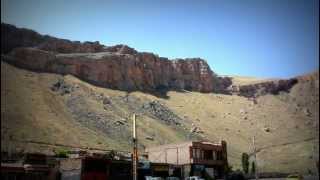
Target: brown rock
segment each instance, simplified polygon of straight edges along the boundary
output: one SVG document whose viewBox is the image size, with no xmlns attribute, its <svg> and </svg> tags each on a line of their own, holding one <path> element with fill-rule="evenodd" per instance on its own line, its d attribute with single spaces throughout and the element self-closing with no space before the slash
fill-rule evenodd
<svg viewBox="0 0 320 180">
<path fill-rule="evenodd" d="M 211 92 L 213 88 L 212 76 L 212 72 L 207 64 L 204 60 L 198 58 L 194 59 L 176 60 L 172 61 L 160 58 L 150 53 L 140 53 L 133 55 L 127 55 L 115 54 L 107 52 L 98 53 L 74 54 L 57 54 L 33 48 L 15 48 L 4 60 L 12 64 L 28 69 L 36 71 L 57 73 L 60 74 L 71 74 L 81 79 L 100 86 L 129 91 L 135 90 L 152 91 L 156 90 L 161 86 L 170 89 L 184 89 L 203 92 Z"/>
<path fill-rule="evenodd" d="M 264 82 L 255 84 L 243 85 L 238 87 L 239 91 L 237 94 L 241 96 L 250 97 L 256 97 L 268 94 L 277 94 L 280 92 L 287 92 L 299 81 L 295 78 L 291 78 L 293 79 L 283 80 L 277 80 Z"/>
<path fill-rule="evenodd" d="M 138 52 L 134 49 L 126 45 L 117 45 L 113 46 L 106 47 L 102 50 L 105 52 L 110 52 L 122 54 L 137 54 Z"/>
<path fill-rule="evenodd" d="M 262 129 L 266 132 L 270 132 L 271 131 L 270 128 L 266 127 L 265 127 Z"/>
<path fill-rule="evenodd" d="M 103 99 L 103 103 L 104 105 L 111 104 L 111 100 L 110 102 L 109 98 L 105 97 Z"/>
</svg>

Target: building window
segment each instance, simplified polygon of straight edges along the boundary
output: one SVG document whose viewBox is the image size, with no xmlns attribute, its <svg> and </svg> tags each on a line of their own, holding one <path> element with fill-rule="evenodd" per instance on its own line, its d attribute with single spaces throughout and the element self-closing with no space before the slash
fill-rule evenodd
<svg viewBox="0 0 320 180">
<path fill-rule="evenodd" d="M 217 155 L 216 151 L 212 151 L 213 160 L 217 160 Z"/>
<path fill-rule="evenodd" d="M 196 158 L 198 159 L 202 158 L 201 157 L 200 149 L 196 149 Z"/>
<path fill-rule="evenodd" d="M 192 157 L 195 158 L 196 158 L 196 149 L 194 148 L 192 148 Z"/>
<path fill-rule="evenodd" d="M 202 155 L 203 156 L 200 149 L 196 148 L 193 148 L 192 151 L 193 155 L 192 153 L 193 156 L 191 156 L 195 159 L 201 159 Z"/>
<path fill-rule="evenodd" d="M 220 151 L 215 152 L 217 153 L 217 160 L 222 160 L 222 152 Z"/>
<path fill-rule="evenodd" d="M 211 150 L 204 150 L 204 159 L 207 160 L 213 160 L 213 151 Z"/>
</svg>

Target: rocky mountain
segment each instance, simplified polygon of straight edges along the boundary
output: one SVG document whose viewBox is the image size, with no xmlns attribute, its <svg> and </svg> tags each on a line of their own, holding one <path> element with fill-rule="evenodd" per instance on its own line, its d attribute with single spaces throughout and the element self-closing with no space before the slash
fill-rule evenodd
<svg viewBox="0 0 320 180">
<path fill-rule="evenodd" d="M 82 43 L 45 36 L 30 30 L 17 28 L 6 24 L 1 24 L 2 44 L 1 49 L 5 52 L 1 56 L 1 151 L 40 151 L 50 153 L 64 145 L 68 148 L 73 147 L 114 149 L 128 151 L 131 146 L 131 114 L 138 114 L 138 131 L 139 153 L 148 146 L 185 141 L 195 139 L 218 141 L 222 139 L 227 141 L 229 163 L 236 168 L 240 168 L 242 152 L 252 153 L 251 138 L 256 135 L 258 154 L 258 169 L 262 172 L 315 172 L 315 163 L 319 153 L 319 123 L 319 72 L 293 78 L 288 80 L 250 80 L 239 77 L 226 77 L 215 74 L 203 59 L 198 58 L 170 60 L 150 53 L 139 52 L 125 45 L 105 46 L 98 43 Z"/>
<path fill-rule="evenodd" d="M 1 42 L 3 52 L 8 53 L 9 58 L 2 58 L 7 62 L 23 68 L 37 71 L 64 74 L 71 74 L 81 79 L 99 86 L 128 91 L 140 90 L 150 92 L 165 92 L 168 90 L 184 90 L 205 92 L 228 93 L 226 94 L 235 93 L 242 96 L 252 97 L 270 93 L 275 94 L 281 91 L 287 91 L 296 83 L 296 79 L 265 82 L 260 84 L 248 85 L 238 87 L 232 86 L 230 89 L 231 79 L 227 77 L 220 77 L 213 73 L 205 60 L 198 58 L 179 59 L 171 60 L 156 55 L 151 53 L 138 52 L 132 48 L 124 45 L 119 45 L 108 47 L 101 45 L 97 42 L 92 43 L 88 42 L 83 43 L 55 38 L 48 36 L 43 36 L 31 30 L 17 28 L 11 25 L 1 23 L 2 38 Z"/>
</svg>

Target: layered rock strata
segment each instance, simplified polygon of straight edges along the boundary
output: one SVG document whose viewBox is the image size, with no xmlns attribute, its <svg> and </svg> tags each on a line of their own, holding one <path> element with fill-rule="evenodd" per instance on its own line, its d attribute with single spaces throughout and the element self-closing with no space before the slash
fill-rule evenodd
<svg viewBox="0 0 320 180">
<path fill-rule="evenodd" d="M 254 97 L 270 93 L 275 94 L 281 91 L 289 91 L 293 85 L 297 82 L 296 78 L 285 80 L 277 80 L 254 84 L 238 86 L 232 85 L 231 77 L 221 77 L 212 72 L 205 60 L 198 58 L 191 58 L 170 60 L 151 53 L 139 52 L 125 45 L 108 46 L 102 45 L 98 42 L 82 42 L 55 38 L 47 35 L 42 35 L 34 31 L 2 23 L 1 26 L 1 48 L 3 53 L 2 60 L 15 65 L 19 67 L 35 71 L 56 73 L 61 74 L 71 74 L 90 83 L 104 87 L 128 91 L 134 91 L 136 90 L 165 92 L 170 89 L 220 93 L 229 94 L 235 94 L 247 97 Z"/>
</svg>

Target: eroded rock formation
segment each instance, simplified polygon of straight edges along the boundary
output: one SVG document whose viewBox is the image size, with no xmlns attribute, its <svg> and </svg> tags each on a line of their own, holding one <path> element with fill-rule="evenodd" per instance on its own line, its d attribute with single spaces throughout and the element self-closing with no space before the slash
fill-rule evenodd
<svg viewBox="0 0 320 180">
<path fill-rule="evenodd" d="M 98 41 L 94 42 L 82 42 L 55 38 L 47 35 L 41 35 L 34 31 L 2 23 L 1 26 L 1 46 L 2 52 L 6 54 L 2 56 L 2 60 L 15 65 L 19 67 L 35 71 L 56 73 L 61 74 L 71 74 L 83 80 L 99 86 L 128 91 L 142 90 L 141 91 L 165 92 L 170 89 L 220 93 L 229 94 L 235 94 L 248 97 L 253 97 L 269 93 L 276 94 L 280 91 L 288 91 L 298 81 L 295 79 L 271 81 L 257 84 L 253 84 L 234 87 L 230 77 L 220 77 L 212 72 L 205 60 L 198 58 L 177 59 L 171 60 L 156 55 L 151 53 L 139 52 L 125 45 L 107 46 L 101 45 Z"/>
<path fill-rule="evenodd" d="M 275 95 L 282 91 L 283 92 L 287 92 L 299 81 L 295 78 L 291 78 L 293 79 L 283 80 L 276 80 L 265 82 L 255 84 L 245 85 L 240 86 L 236 88 L 239 91 L 235 91 L 235 94 L 242 96 L 249 97 L 255 97 L 264 95 L 269 94 L 273 94 Z"/>
<path fill-rule="evenodd" d="M 72 74 L 86 81 L 100 86 L 129 91 L 139 90 L 146 91 L 151 91 L 165 89 L 184 89 L 192 91 L 211 92 L 213 88 L 213 77 L 212 72 L 206 62 L 202 59 L 172 60 L 172 61 L 165 58 L 160 58 L 150 53 L 140 53 L 132 55 L 126 54 L 127 55 L 107 52 L 80 54 L 57 54 L 34 48 L 16 48 L 2 59 L 17 66 L 35 71 L 56 73 L 61 74 Z"/>
</svg>

